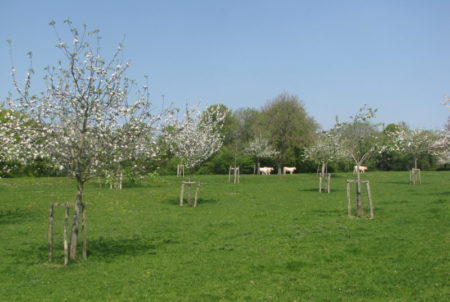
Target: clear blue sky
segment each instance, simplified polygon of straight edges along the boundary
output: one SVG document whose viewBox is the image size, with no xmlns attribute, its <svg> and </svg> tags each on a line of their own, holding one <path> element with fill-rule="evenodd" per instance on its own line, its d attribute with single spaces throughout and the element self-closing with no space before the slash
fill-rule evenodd
<svg viewBox="0 0 450 302">
<path fill-rule="evenodd" d="M 54 19 L 63 31 L 63 20 L 68 17 L 77 25 L 88 24 L 91 29 L 98 28 L 102 32 L 105 53 L 110 53 L 126 34 L 125 55 L 133 64 L 128 75 L 144 84 L 144 75 L 149 75 L 152 101 L 160 106 L 164 93 L 166 102 L 182 107 L 187 102 L 207 105 L 222 103 L 233 109 L 244 107 L 259 108 L 280 93 L 285 92 L 297 95 L 303 100 L 307 111 L 325 128 L 332 126 L 336 115 L 344 120 L 365 104 L 378 109 L 377 121 L 387 123 L 405 121 L 412 127 L 438 129 L 444 126 L 450 113 L 448 109 L 441 104 L 446 94 L 450 94 L 450 0 L 395 0 L 351 1 L 341 0 L 281 1 L 208 0 L 201 1 L 75 0 L 71 1 L 57 0 L 0 0 L 0 97 L 4 97 L 11 88 L 9 73 L 10 68 L 7 39 L 13 40 L 15 61 L 22 78 L 26 68 L 26 51 L 34 52 L 34 68 L 40 71 L 43 66 L 56 63 L 59 54 L 55 47 L 56 41 L 48 22 Z"/>
</svg>

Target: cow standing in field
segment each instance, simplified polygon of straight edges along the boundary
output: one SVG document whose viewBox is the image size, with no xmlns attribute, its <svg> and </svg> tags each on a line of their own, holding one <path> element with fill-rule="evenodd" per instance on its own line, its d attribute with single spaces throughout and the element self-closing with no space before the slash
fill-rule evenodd
<svg viewBox="0 0 450 302">
<path fill-rule="evenodd" d="M 260 173 L 264 175 L 270 175 L 273 170 L 273 168 L 269 167 L 261 167 L 263 168 L 259 168 Z"/>
<path fill-rule="evenodd" d="M 359 172 L 361 173 L 365 173 L 365 170 L 366 172 L 368 168 L 367 167 L 367 166 L 359 166 Z M 357 173 L 358 171 L 358 166 L 354 166 L 354 170 L 353 173 Z"/>
<path fill-rule="evenodd" d="M 297 167 L 283 167 L 283 174 L 287 174 L 288 171 L 291 175 L 292 174 L 295 172 L 296 168 Z"/>
</svg>

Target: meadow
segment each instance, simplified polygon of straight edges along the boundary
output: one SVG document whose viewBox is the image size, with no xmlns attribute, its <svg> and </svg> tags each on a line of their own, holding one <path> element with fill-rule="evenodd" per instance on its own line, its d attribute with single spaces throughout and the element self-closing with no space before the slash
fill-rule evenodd
<svg viewBox="0 0 450 302">
<path fill-rule="evenodd" d="M 122 190 L 111 190 L 94 182 L 87 185 L 85 199 L 88 204 L 89 255 L 87 261 L 81 260 L 63 266 L 62 233 L 63 209 L 58 210 L 55 258 L 51 264 L 47 260 L 47 216 L 50 203 L 73 201 L 75 196 L 75 182 L 65 178 L 21 178 L 0 180 L 0 301 L 450 301 L 450 172 L 424 171 L 422 185 L 409 185 L 407 172 L 368 172 L 362 178 L 370 180 L 375 208 L 375 219 L 348 218 L 345 180 L 355 176 L 345 173 L 333 175 L 331 194 L 317 193 L 318 179 L 315 174 L 278 175 L 264 176 L 242 175 L 240 185 L 229 184 L 227 175 L 201 175 L 194 178 L 205 183 L 201 188 L 198 208 L 179 207 L 180 178 L 166 176 L 146 179 L 140 184 L 127 186 Z"/>
</svg>

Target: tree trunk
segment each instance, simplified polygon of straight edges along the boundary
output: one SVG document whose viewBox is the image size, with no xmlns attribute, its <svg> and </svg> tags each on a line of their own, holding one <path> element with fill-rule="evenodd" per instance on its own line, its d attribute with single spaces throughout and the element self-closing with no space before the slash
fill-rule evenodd
<svg viewBox="0 0 450 302">
<path fill-rule="evenodd" d="M 84 186 L 84 182 L 80 179 L 77 178 L 77 191 L 75 203 L 75 207 L 73 219 L 72 231 L 70 243 L 70 259 L 74 261 L 77 257 L 77 248 L 78 238 L 80 223 L 81 214 L 83 211 L 83 200 Z"/>
<path fill-rule="evenodd" d="M 361 181 L 360 172 L 360 165 L 361 164 L 357 163 L 357 177 L 358 181 L 356 187 L 356 213 L 357 217 L 362 217 L 364 214 L 361 199 L 361 186 L 360 179 Z"/>
<path fill-rule="evenodd" d="M 256 174 L 259 175 L 260 175 L 260 163 L 259 158 L 257 162 L 257 167 Z"/>
<path fill-rule="evenodd" d="M 414 168 L 417 169 L 418 169 L 418 164 L 417 166 L 418 160 L 418 158 L 414 158 Z"/>
</svg>

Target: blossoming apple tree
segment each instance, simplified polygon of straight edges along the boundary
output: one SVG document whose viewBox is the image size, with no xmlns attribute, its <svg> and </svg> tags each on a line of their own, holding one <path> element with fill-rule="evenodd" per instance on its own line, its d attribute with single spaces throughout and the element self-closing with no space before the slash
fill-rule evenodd
<svg viewBox="0 0 450 302">
<path fill-rule="evenodd" d="M 170 126 L 166 129 L 165 134 L 166 140 L 171 150 L 181 161 L 188 170 L 190 180 L 193 168 L 197 166 L 209 158 L 220 149 L 223 143 L 223 138 L 220 132 L 226 117 L 227 112 L 222 110 L 220 106 L 210 106 L 208 109 L 201 112 L 197 106 L 185 109 L 182 120 L 173 118 Z"/>
<path fill-rule="evenodd" d="M 357 175 L 356 186 L 356 216 L 361 217 L 364 215 L 361 199 L 361 187 L 360 166 L 372 155 L 376 152 L 384 148 L 380 142 L 373 124 L 370 123 L 370 120 L 375 117 L 376 109 L 364 106 L 355 115 L 351 117 L 349 122 L 337 122 L 334 129 L 338 134 L 338 141 L 342 154 L 349 158 L 351 158 L 356 166 Z M 369 203 L 371 198 L 369 192 Z"/>
<path fill-rule="evenodd" d="M 7 103 L 7 109 L 21 114 L 11 115 L 10 122 L 2 126 L 9 130 L 9 138 L 20 137 L 19 141 L 22 148 L 34 156 L 44 156 L 50 159 L 53 164 L 67 170 L 76 181 L 77 186 L 70 246 L 70 259 L 76 259 L 80 218 L 85 209 L 84 192 L 85 183 L 94 176 L 101 175 L 114 164 L 133 158 L 138 154 L 149 154 L 156 155 L 149 134 L 155 127 L 160 118 L 150 114 L 147 87 L 136 91 L 136 100 L 129 104 L 130 90 L 136 85 L 124 75 L 130 65 L 122 60 L 123 47 L 121 43 L 109 59 L 105 59 L 101 54 L 99 30 L 88 31 L 86 24 L 80 32 L 69 20 L 65 20 L 69 30 L 68 38 L 71 42 L 65 42 L 58 32 L 54 20 L 50 24 L 55 31 L 57 39 L 57 47 L 61 50 L 63 59 L 54 66 L 45 68 L 44 82 L 46 88 L 39 94 L 31 93 L 33 69 L 29 69 L 22 86 L 16 79 L 16 71 L 13 65 L 12 72 L 13 84 L 17 93 L 17 98 L 10 97 Z M 31 120 L 35 127 L 20 127 L 25 123 L 19 123 L 15 116 Z"/>
<path fill-rule="evenodd" d="M 442 160 L 446 157 L 446 152 L 448 155 L 448 134 L 443 131 L 433 131 L 417 129 L 410 129 L 404 125 L 402 125 L 394 132 L 390 134 L 391 142 L 390 148 L 393 150 L 405 153 L 411 156 L 414 161 L 414 166 L 410 172 L 410 181 L 413 185 L 421 181 L 420 176 L 420 171 L 418 167 L 418 161 L 420 157 L 426 154 L 431 154 L 437 156 Z"/>
<path fill-rule="evenodd" d="M 256 160 L 256 174 L 259 175 L 260 173 L 259 169 L 260 167 L 260 159 L 265 158 L 272 158 L 278 155 L 280 153 L 274 149 L 269 143 L 269 140 L 259 135 L 249 142 L 248 146 L 245 148 L 245 152 L 251 156 Z"/>
<path fill-rule="evenodd" d="M 320 173 L 319 188 L 319 192 L 321 192 L 322 186 L 322 181 L 328 174 L 328 162 L 336 160 L 345 157 L 340 147 L 337 134 L 334 128 L 330 130 L 321 132 L 316 139 L 316 141 L 310 146 L 305 148 L 304 155 L 305 158 L 313 161 L 321 166 Z"/>
</svg>

